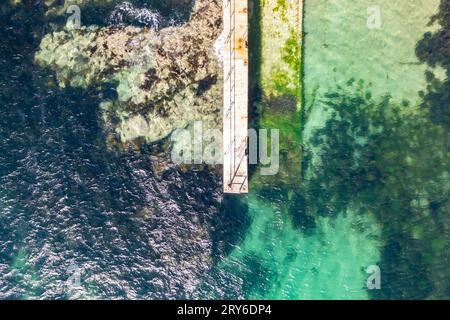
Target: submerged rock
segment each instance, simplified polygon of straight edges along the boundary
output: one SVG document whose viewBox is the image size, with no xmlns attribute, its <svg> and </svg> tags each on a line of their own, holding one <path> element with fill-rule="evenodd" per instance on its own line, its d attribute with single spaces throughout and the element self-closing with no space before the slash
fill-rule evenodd
<svg viewBox="0 0 450 320">
<path fill-rule="evenodd" d="M 110 27 L 90 26 L 47 34 L 41 41 L 40 49 L 35 56 L 36 63 L 43 67 L 48 67 L 55 71 L 61 89 L 67 86 L 85 88 L 94 87 L 100 90 L 104 87 L 113 85 L 116 89 L 117 97 L 106 99 L 101 103 L 106 126 L 113 128 L 123 143 L 142 137 L 148 142 L 153 142 L 168 136 L 174 129 L 184 127 L 194 120 L 203 120 L 206 127 L 216 127 L 220 126 L 222 101 L 220 65 L 213 46 L 222 31 L 221 3 L 217 0 L 197 0 L 188 22 L 181 26 L 166 27 L 160 30 L 130 26 Z"/>
</svg>

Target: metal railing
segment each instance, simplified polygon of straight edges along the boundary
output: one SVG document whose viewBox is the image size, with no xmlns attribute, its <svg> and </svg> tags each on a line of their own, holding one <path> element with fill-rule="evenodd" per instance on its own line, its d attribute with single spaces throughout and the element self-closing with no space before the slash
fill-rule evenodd
<svg viewBox="0 0 450 320">
<path fill-rule="evenodd" d="M 229 120 L 229 139 L 230 143 L 227 147 L 224 156 L 230 157 L 229 166 L 230 164 L 229 177 L 229 188 L 233 185 L 240 185 L 239 191 L 241 191 L 247 179 L 247 175 L 243 176 L 238 174 L 240 168 L 247 155 L 247 148 L 248 138 L 243 139 L 246 141 L 236 141 L 236 136 L 235 132 L 237 124 L 235 106 L 236 108 L 236 68 L 235 64 L 236 56 L 236 9 L 235 0 L 228 0 L 226 9 L 230 10 L 229 20 L 230 30 L 226 38 L 225 46 L 228 46 L 229 52 L 229 60 L 230 68 L 227 74 L 226 73 L 224 84 L 228 83 L 229 99 L 229 106 L 225 115 Z M 247 38 L 247 30 L 242 37 Z M 237 146 L 237 142 L 242 143 Z M 242 154 L 238 154 L 240 150 Z"/>
</svg>

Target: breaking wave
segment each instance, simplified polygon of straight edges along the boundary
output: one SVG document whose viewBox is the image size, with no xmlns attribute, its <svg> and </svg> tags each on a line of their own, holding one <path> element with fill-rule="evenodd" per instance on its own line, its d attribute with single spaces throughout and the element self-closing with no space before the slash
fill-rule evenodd
<svg viewBox="0 0 450 320">
<path fill-rule="evenodd" d="M 151 9 L 147 8 L 138 8 L 134 7 L 132 3 L 127 2 L 123 2 L 115 7 L 109 17 L 108 21 L 110 25 L 114 25 L 118 26 L 125 25 L 132 25 L 143 26 L 158 30 L 161 28 L 164 23 L 164 18 L 157 12 Z"/>
</svg>

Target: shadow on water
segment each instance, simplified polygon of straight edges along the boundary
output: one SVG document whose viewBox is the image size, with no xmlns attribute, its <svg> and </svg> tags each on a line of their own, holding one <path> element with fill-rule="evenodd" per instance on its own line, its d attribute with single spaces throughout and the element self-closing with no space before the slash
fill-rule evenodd
<svg viewBox="0 0 450 320">
<path fill-rule="evenodd" d="M 450 1 L 442 0 L 439 8 L 439 12 L 431 18 L 430 25 L 439 24 L 440 29 L 434 33 L 430 32 L 425 33 L 422 39 L 417 45 L 416 50 L 416 54 L 420 61 L 428 65 L 433 68 L 439 66 L 444 68 L 446 72 L 446 79 L 442 81 L 437 78 L 432 71 L 427 71 L 425 75 L 428 83 L 427 92 L 420 92 L 423 99 L 422 107 L 429 110 L 431 120 L 435 123 L 442 125 L 450 131 L 450 110 L 449 106 L 450 96 L 450 8 Z"/>
<path fill-rule="evenodd" d="M 257 103 L 261 101 L 262 97 L 261 78 L 261 63 L 262 65 L 261 56 L 262 51 L 261 44 L 261 24 L 262 20 L 261 13 L 262 8 L 259 0 L 249 0 L 250 13 L 248 20 L 249 29 L 248 36 L 249 66 L 249 128 L 256 128 L 258 119 L 257 107 Z M 249 165 L 249 181 L 254 174 L 257 167 L 256 165 Z"/>
<path fill-rule="evenodd" d="M 335 261 L 321 255 L 320 241 L 335 241 L 334 229 L 306 240 L 296 234 L 313 234 L 321 217 L 340 219 L 334 214 L 355 203 L 359 215 L 374 214 L 382 229 L 383 246 L 379 263 L 382 271 L 383 290 L 369 292 L 372 298 L 396 299 L 449 298 L 450 290 L 448 263 L 449 255 L 448 188 L 444 173 L 448 171 L 448 79 L 440 82 L 428 73 L 429 85 L 421 112 L 406 103 L 394 103 L 388 98 L 376 101 L 365 84 L 350 80 L 346 86 L 333 90 L 320 102 L 334 112 L 305 148 L 302 160 L 309 177 L 295 184 L 289 178 L 298 179 L 287 165 L 278 182 L 260 180 L 252 209 L 256 214 L 250 218 L 247 200 L 235 196 L 223 197 L 219 175 L 207 170 L 192 169 L 185 171 L 170 166 L 161 176 L 157 176 L 152 161 L 156 146 L 142 146 L 139 151 L 116 152 L 108 149 L 102 122 L 97 106 L 99 101 L 96 90 L 59 89 L 54 76 L 46 71 L 36 69 L 32 62 L 33 56 L 48 25 L 43 16 L 45 8 L 30 1 L 23 9 L 13 9 L 7 4 L 1 4 L 0 87 L 0 140 L 0 279 L 2 286 L 1 298 L 66 298 L 74 295 L 64 289 L 69 265 L 75 265 L 81 268 L 84 297 L 135 298 L 247 297 L 250 292 L 262 297 L 284 280 L 286 273 L 299 271 L 297 277 L 312 276 L 311 284 L 317 284 L 317 267 L 303 262 L 320 258 L 332 265 Z M 436 19 L 442 21 L 442 29 L 434 34 L 426 34 L 417 47 L 418 58 L 432 67 L 443 66 L 449 72 L 446 37 L 448 33 L 448 1 L 443 1 Z M 255 104 L 262 100 L 261 79 L 261 5 L 254 0 L 250 22 L 249 45 L 252 51 L 250 72 L 255 81 L 250 84 L 252 121 L 258 125 Z M 253 218 L 261 223 L 256 244 L 222 268 L 216 266 L 245 240 Z M 286 211 L 296 230 L 283 239 L 273 216 L 288 224 L 283 218 Z M 292 128 L 275 112 L 269 123 Z M 282 153 L 282 162 L 291 163 L 290 153 Z M 271 260 L 262 259 L 267 252 L 280 255 Z M 299 251 L 290 238 L 303 241 Z M 291 134 L 285 142 L 297 141 L 297 134 Z M 285 104 L 283 100 L 270 99 L 269 104 Z M 252 168 L 251 178 L 258 177 Z M 316 146 L 322 150 L 314 155 Z"/>
<path fill-rule="evenodd" d="M 425 75 L 428 83 L 427 92 L 421 93 L 422 101 L 419 107 L 407 101 L 400 101 L 388 95 L 376 99 L 369 84 L 351 79 L 336 88 L 326 87 L 327 92 L 320 96 L 310 98 L 322 115 L 326 114 L 324 125 L 310 130 L 308 141 L 304 141 L 303 168 L 304 178 L 302 183 L 303 197 L 307 211 L 316 219 L 320 216 L 338 218 L 337 213 L 352 208 L 360 217 L 374 215 L 381 230 L 380 258 L 376 263 L 381 268 L 382 290 L 368 290 L 369 297 L 373 299 L 448 299 L 450 288 L 448 263 L 450 240 L 448 185 L 448 137 L 449 71 L 448 54 L 449 2 L 444 0 L 432 21 L 440 21 L 440 29 L 432 33 L 426 33 L 421 41 L 417 42 L 416 53 L 420 61 L 432 67 L 444 67 L 448 78 L 440 81 L 432 74 L 436 71 L 428 70 Z M 303 119 L 308 122 L 312 112 L 305 107 Z M 370 80 L 384 84 L 383 80 L 373 76 Z"/>
<path fill-rule="evenodd" d="M 383 273 L 383 286 L 381 290 L 370 291 L 371 298 L 394 299 L 446 298 L 448 291 L 448 272 L 444 266 L 448 258 L 449 233 L 448 214 L 448 184 L 441 177 L 448 171 L 447 142 L 448 131 L 431 123 L 426 112 L 419 112 L 406 102 L 397 105 L 389 96 L 377 102 L 362 82 L 349 81 L 347 85 L 325 95 L 322 104 L 332 112 L 323 128 L 314 131 L 306 154 L 319 149 L 316 161 L 309 161 L 306 169 L 313 178 L 304 183 L 307 206 L 314 214 L 332 217 L 352 206 L 357 207 L 360 214 L 374 213 L 381 227 L 384 244 L 379 265 Z M 315 158 L 311 154 L 308 159 Z"/>
<path fill-rule="evenodd" d="M 252 188 L 264 198 L 269 201 L 276 200 L 278 194 L 273 192 L 273 188 L 280 188 L 285 196 L 289 190 L 294 190 L 299 182 L 300 153 L 296 151 L 300 150 L 300 114 L 297 112 L 301 98 L 290 92 L 284 87 L 285 82 L 277 88 L 282 92 L 289 92 L 276 96 L 266 97 L 262 86 L 262 67 L 263 63 L 262 40 L 263 33 L 262 24 L 264 19 L 263 14 L 264 1 L 254 0 L 249 2 L 250 11 L 249 20 L 249 76 L 250 81 L 249 88 L 249 101 L 250 127 L 255 129 L 280 130 L 280 172 L 274 176 L 263 177 L 259 173 L 260 165 L 250 165 L 249 179 L 253 184 Z M 293 58 L 299 49 L 285 44 L 283 48 L 278 48 L 285 51 L 283 56 L 284 62 L 294 65 L 292 69 L 300 69 L 298 59 Z M 270 137 L 268 143 L 270 144 Z"/>
<path fill-rule="evenodd" d="M 323 126 L 313 129 L 310 140 L 303 140 L 302 168 L 303 179 L 292 170 L 292 154 L 299 161 L 300 155 L 295 155 L 293 144 L 297 139 L 287 139 L 289 147 L 280 146 L 282 160 L 289 165 L 282 167 L 276 181 L 270 178 L 260 179 L 252 167 L 252 192 L 256 196 L 249 200 L 252 221 L 246 238 L 217 273 L 215 278 L 222 279 L 225 287 L 234 289 L 240 297 L 321 297 L 340 298 L 349 297 L 389 299 L 449 298 L 449 273 L 446 262 L 449 258 L 448 191 L 448 131 L 430 122 L 429 114 L 406 101 L 396 102 L 388 96 L 378 99 L 374 98 L 369 84 L 350 78 L 346 84 L 334 89 L 328 87 L 328 93 L 314 101 L 330 112 Z M 256 0 L 253 6 L 255 21 L 251 21 L 250 45 L 254 55 L 250 58 L 256 81 L 250 83 L 252 119 L 256 126 L 267 125 L 284 129 L 284 135 L 293 129 L 282 120 L 287 118 L 284 112 L 273 106 L 286 105 L 286 95 L 279 99 L 270 98 L 265 101 L 266 115 L 254 107 L 265 100 L 260 86 L 261 76 L 261 7 Z M 417 50 L 421 61 L 429 60 L 430 65 L 447 63 L 441 58 L 446 50 L 446 42 L 427 34 Z M 364 284 L 367 277 L 364 268 L 373 263 L 378 264 L 382 271 L 382 289 L 368 292 Z M 428 94 L 429 100 L 434 99 L 434 107 L 439 115 L 448 104 L 445 85 L 437 85 L 435 80 L 428 76 L 433 92 Z M 433 56 L 426 58 L 423 53 L 441 52 L 423 48 L 437 44 L 444 45 L 439 58 Z M 301 118 L 307 121 L 310 111 L 305 108 Z M 286 212 L 296 230 L 292 230 L 286 218 Z M 336 275 L 331 279 L 326 277 L 328 273 Z M 289 287 L 290 291 L 282 290 L 283 286 Z M 292 151 L 283 154 L 283 149 Z M 343 291 L 344 286 L 352 289 Z M 236 298 L 233 294 L 224 296 Z"/>
<path fill-rule="evenodd" d="M 2 284 L 1 298 L 69 298 L 73 297 L 122 298 L 191 298 L 195 287 L 200 283 L 219 256 L 224 256 L 239 239 L 246 226 L 246 208 L 232 199 L 223 199 L 220 176 L 213 171 L 194 168 L 182 170 L 166 162 L 167 170 L 158 175 L 152 162 L 161 146 L 143 144 L 139 150 L 124 150 L 120 152 L 108 149 L 106 142 L 106 134 L 98 106 L 100 93 L 94 89 L 60 89 L 53 74 L 34 66 L 33 59 L 41 39 L 48 30 L 44 7 L 30 4 L 13 9 L 9 4 L 1 4 L 0 87 L 0 102 L 2 109 L 0 120 L 0 227 L 0 280 Z M 68 269 L 71 265 L 80 269 L 82 288 L 73 292 L 67 290 Z"/>
</svg>

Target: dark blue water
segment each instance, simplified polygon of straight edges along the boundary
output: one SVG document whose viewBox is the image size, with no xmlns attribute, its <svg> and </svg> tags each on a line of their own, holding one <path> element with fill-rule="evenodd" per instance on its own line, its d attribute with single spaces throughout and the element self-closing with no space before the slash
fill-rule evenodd
<svg viewBox="0 0 450 320">
<path fill-rule="evenodd" d="M 54 75 L 33 65 L 33 56 L 48 25 L 43 16 L 43 7 L 31 4 L 28 11 L 13 10 L 7 5 L 2 4 L 0 32 L 0 109 L 0 299 L 41 298 L 190 298 L 199 282 L 213 262 L 211 256 L 220 256 L 225 249 L 230 228 L 238 229 L 231 219 L 226 219 L 219 175 L 212 171 L 192 168 L 186 172 L 170 166 L 161 176 L 153 174 L 152 155 L 162 153 L 160 145 L 144 146 L 137 152 L 109 150 L 106 145 L 106 134 L 98 108 L 98 93 L 94 90 L 60 90 L 55 87 Z M 81 285 L 73 289 L 67 285 L 70 277 L 79 274 Z"/>
<path fill-rule="evenodd" d="M 2 3 L 0 9 L 0 299 L 133 298 L 335 298 L 358 297 L 400 299 L 445 298 L 450 297 L 448 271 L 449 246 L 447 141 L 438 119 L 447 119 L 439 106 L 447 97 L 440 86 L 428 87 L 427 99 L 435 116 L 431 122 L 423 108 L 411 113 L 407 104 L 397 105 L 387 100 L 373 101 L 370 89 L 351 86 L 357 80 L 351 79 L 334 93 L 329 86 L 319 102 L 336 112 L 316 129 L 312 111 L 305 113 L 312 139 L 303 141 L 303 164 L 312 177 L 292 186 L 259 185 L 248 198 L 223 198 L 220 171 L 198 167 L 183 169 L 169 164 L 164 142 L 121 150 L 107 146 L 108 127 L 104 126 L 98 106 L 100 95 L 114 95 L 114 90 L 57 88 L 55 75 L 34 65 L 33 59 L 42 37 L 50 31 L 50 20 L 41 1 L 30 1 L 20 8 Z M 376 262 L 382 269 L 383 290 L 367 292 L 363 267 Z M 110 25 L 110 7 L 84 10 L 84 24 Z M 187 14 L 150 0 L 166 24 L 186 19 Z M 428 52 L 445 52 L 438 35 L 436 42 L 440 50 L 430 50 L 427 42 L 421 44 L 422 61 L 435 62 L 436 57 Z M 307 61 L 325 50 L 313 50 L 313 40 L 322 40 L 311 32 L 307 42 Z M 118 23 L 142 25 L 142 21 L 126 15 Z M 367 132 L 368 120 L 383 129 L 372 134 Z M 311 160 L 313 150 L 320 150 L 321 162 L 317 165 Z M 167 168 L 161 174 L 154 164 L 161 160 Z M 336 215 L 354 202 L 354 212 Z M 306 12 L 311 18 L 322 13 L 320 9 Z M 306 85 L 314 74 L 306 69 Z M 322 70 L 332 70 L 334 66 L 325 62 Z M 377 232 L 365 227 L 367 218 Z M 383 107 L 393 113 L 377 113 Z M 308 105 L 316 98 L 306 95 Z M 352 162 L 351 154 L 356 154 L 359 161 Z M 321 67 L 321 63 L 310 63 L 310 67 Z M 143 1 L 135 1 L 136 6 L 145 6 Z M 360 141 L 370 141 L 363 149 Z M 317 24 L 328 26 L 318 19 Z"/>
</svg>

